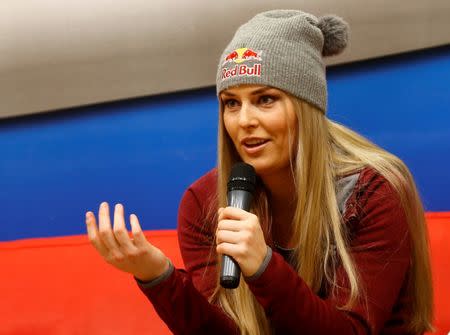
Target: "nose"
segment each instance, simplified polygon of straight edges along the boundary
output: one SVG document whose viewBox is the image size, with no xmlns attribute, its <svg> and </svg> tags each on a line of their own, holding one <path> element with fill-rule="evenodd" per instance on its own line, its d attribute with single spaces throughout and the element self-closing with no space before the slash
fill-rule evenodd
<svg viewBox="0 0 450 335">
<path fill-rule="evenodd" d="M 244 102 L 246 103 L 242 103 L 242 104 L 239 115 L 239 126 L 243 128 L 255 127 L 258 125 L 257 112 L 254 106 L 250 103 Z"/>
</svg>

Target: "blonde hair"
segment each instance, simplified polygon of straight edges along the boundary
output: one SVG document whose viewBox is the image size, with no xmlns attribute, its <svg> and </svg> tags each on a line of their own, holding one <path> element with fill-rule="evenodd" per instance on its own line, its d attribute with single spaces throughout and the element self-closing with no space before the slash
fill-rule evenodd
<svg viewBox="0 0 450 335">
<path fill-rule="evenodd" d="M 412 299 L 411 311 L 408 327 L 414 332 L 420 333 L 432 329 L 431 322 L 433 314 L 431 276 L 428 248 L 428 241 L 423 208 L 413 178 L 404 163 L 395 156 L 378 147 L 363 137 L 345 127 L 327 119 L 321 111 L 306 102 L 290 96 L 294 105 L 298 122 L 297 128 L 298 142 L 294 150 L 292 166 L 296 191 L 296 209 L 293 221 L 294 237 L 299 275 L 316 294 L 326 285 L 333 290 L 338 286 L 335 274 L 335 266 L 339 261 L 344 269 L 350 286 L 349 299 L 345 305 L 337 308 L 350 309 L 360 297 L 364 300 L 364 291 L 361 287 L 357 270 L 348 249 L 341 216 L 336 199 L 335 184 L 337 177 L 361 170 L 367 166 L 371 166 L 389 181 L 397 192 L 406 214 L 412 243 L 411 266 L 408 287 L 408 294 Z M 244 280 L 241 280 L 239 287 L 234 290 L 225 290 L 218 283 L 215 291 L 210 300 L 218 303 L 223 309 L 238 325 L 242 335 L 265 335 L 271 334 L 270 324 L 266 317 L 263 309 L 253 296 Z M 220 106 L 218 141 L 218 206 L 226 207 L 226 184 L 232 165 L 240 159 L 224 127 L 222 115 L 223 106 Z M 256 191 L 252 212 L 258 216 L 265 234 L 270 234 L 270 209 L 264 189 L 260 188 Z"/>
</svg>

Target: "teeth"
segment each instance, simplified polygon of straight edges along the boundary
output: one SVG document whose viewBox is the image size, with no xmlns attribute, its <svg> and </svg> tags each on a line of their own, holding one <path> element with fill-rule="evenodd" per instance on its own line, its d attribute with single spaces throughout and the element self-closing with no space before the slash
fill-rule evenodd
<svg viewBox="0 0 450 335">
<path fill-rule="evenodd" d="M 252 140 L 249 140 L 244 143 L 247 145 L 258 145 L 262 144 L 266 142 L 266 140 L 256 139 Z"/>
</svg>

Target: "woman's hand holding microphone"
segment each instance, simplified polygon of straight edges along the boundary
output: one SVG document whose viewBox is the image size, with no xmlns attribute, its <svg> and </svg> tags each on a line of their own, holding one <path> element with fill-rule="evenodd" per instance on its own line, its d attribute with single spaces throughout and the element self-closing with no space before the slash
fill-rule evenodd
<svg viewBox="0 0 450 335">
<path fill-rule="evenodd" d="M 218 227 L 216 233 L 216 242 L 217 244 L 216 251 L 221 254 L 225 254 L 234 258 L 239 265 L 243 275 L 249 277 L 253 275 L 258 271 L 266 256 L 268 248 L 257 216 L 240 208 L 232 207 L 219 208 Z"/>
<path fill-rule="evenodd" d="M 143 233 L 136 215 L 130 215 L 130 220 L 132 235 L 130 239 L 126 226 L 124 216 L 124 208 L 120 203 L 115 206 L 113 226 L 112 227 L 109 212 L 109 205 L 104 201 L 100 206 L 99 211 L 99 222 L 97 227 L 95 215 L 90 211 L 86 213 L 86 222 L 89 239 L 92 244 L 104 259 L 109 263 L 120 270 L 133 274 L 136 278 L 142 281 L 149 281 L 155 279 L 168 270 L 169 266 L 168 260 L 161 250 L 149 243 Z"/>
</svg>

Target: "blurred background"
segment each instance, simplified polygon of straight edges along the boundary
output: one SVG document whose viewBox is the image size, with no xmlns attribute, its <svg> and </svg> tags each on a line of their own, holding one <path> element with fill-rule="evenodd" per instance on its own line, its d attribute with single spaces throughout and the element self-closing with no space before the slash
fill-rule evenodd
<svg viewBox="0 0 450 335">
<path fill-rule="evenodd" d="M 230 1 L 226 3 L 205 1 L 151 1 L 136 0 L 125 2 L 108 0 L 84 1 L 31 1 L 5 0 L 0 3 L 0 205 L 1 211 L 0 240 L 84 234 L 84 211 L 97 211 L 100 202 L 123 203 L 128 214 L 135 212 L 146 229 L 175 228 L 178 202 L 185 188 L 197 178 L 216 165 L 217 101 L 214 86 L 219 56 L 238 26 L 260 11 L 278 8 L 297 8 L 319 15 L 334 13 L 345 18 L 351 26 L 350 45 L 344 53 L 328 60 L 329 100 L 329 117 L 351 127 L 397 155 L 407 163 L 416 178 L 427 211 L 450 211 L 450 178 L 447 173 L 450 166 L 450 88 L 450 2 L 446 0 L 420 1 L 355 1 L 279 1 L 275 4 L 268 1 Z"/>
</svg>

